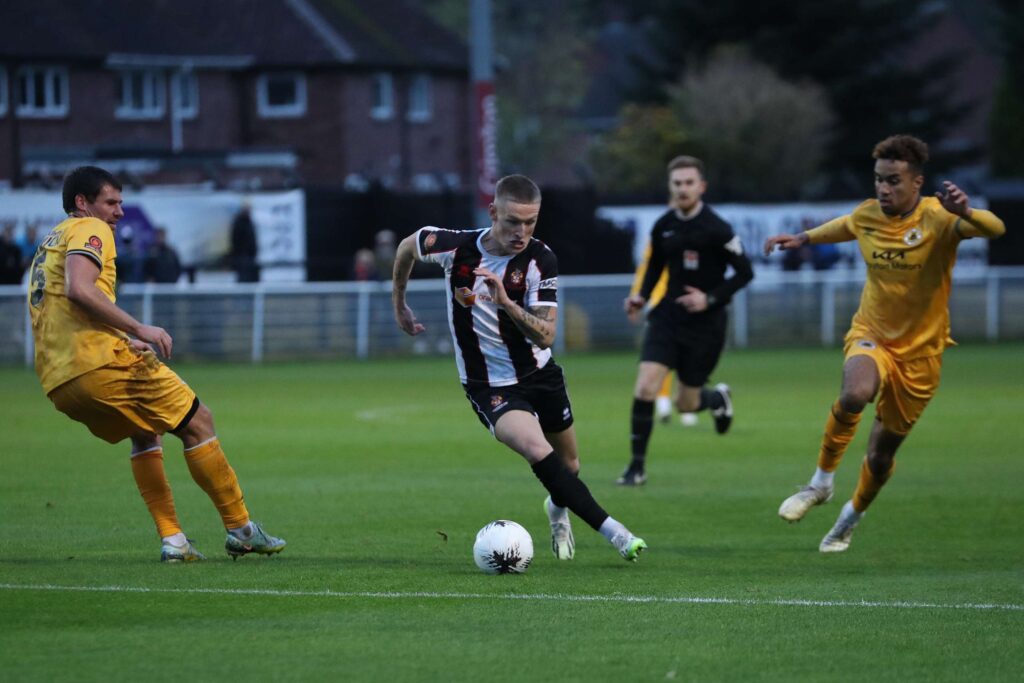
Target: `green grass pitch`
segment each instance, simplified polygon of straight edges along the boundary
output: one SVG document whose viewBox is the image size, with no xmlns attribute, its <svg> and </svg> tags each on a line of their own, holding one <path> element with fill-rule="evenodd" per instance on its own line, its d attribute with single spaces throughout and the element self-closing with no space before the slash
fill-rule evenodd
<svg viewBox="0 0 1024 683">
<path fill-rule="evenodd" d="M 550 555 L 542 489 L 524 462 L 492 440 L 475 418 L 457 383 L 451 358 L 301 364 L 176 366 L 214 412 L 223 445 L 242 482 L 253 517 L 290 543 L 282 556 L 229 561 L 214 508 L 188 477 L 179 442 L 169 438 L 165 456 L 183 525 L 211 560 L 189 565 L 160 565 L 158 540 L 132 479 L 125 444 L 109 447 L 55 411 L 24 368 L 0 369 L 0 679 L 13 681 L 102 680 L 617 681 L 706 680 L 955 681 L 1019 680 L 1024 666 L 1024 464 L 1021 421 L 1024 346 L 961 346 L 946 353 L 943 386 L 898 456 L 897 471 L 860 526 L 847 553 L 823 557 L 816 547 L 854 487 L 868 432 L 866 420 L 837 476 L 837 499 L 790 526 L 775 516 L 780 501 L 811 475 L 827 410 L 838 389 L 842 357 L 838 350 L 728 351 L 714 377 L 733 385 L 736 419 L 728 436 L 716 436 L 706 413 L 696 428 L 658 424 L 652 439 L 646 487 L 627 491 L 612 484 L 626 461 L 635 354 L 564 355 L 582 453 L 583 477 L 602 506 L 648 541 L 650 549 L 637 564 L 624 563 L 599 535 L 574 518 L 577 559 L 561 564 Z M 516 520 L 531 530 L 537 550 L 534 565 L 522 576 L 485 576 L 476 569 L 470 552 L 476 530 L 496 517 Z"/>
</svg>

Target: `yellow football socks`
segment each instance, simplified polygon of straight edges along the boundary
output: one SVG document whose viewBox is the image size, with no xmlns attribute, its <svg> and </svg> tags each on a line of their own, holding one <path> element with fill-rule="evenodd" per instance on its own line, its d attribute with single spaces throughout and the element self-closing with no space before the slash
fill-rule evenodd
<svg viewBox="0 0 1024 683">
<path fill-rule="evenodd" d="M 131 460 L 132 470 L 138 489 L 156 525 L 159 536 L 167 537 L 181 532 L 171 489 L 165 473 L 162 448 L 155 448 L 132 456 Z"/>
<path fill-rule="evenodd" d="M 891 476 L 895 468 L 895 460 L 884 475 L 880 477 L 873 472 L 869 466 L 867 456 L 862 463 L 859 479 L 852 501 L 853 507 L 858 513 L 863 513 L 873 501 L 881 489 Z"/>
<path fill-rule="evenodd" d="M 672 374 L 670 373 L 666 375 L 666 376 L 659 390 L 658 395 L 659 398 L 664 397 L 671 398 L 672 378 Z"/>
<path fill-rule="evenodd" d="M 849 444 L 854 436 L 862 414 L 844 411 L 837 399 L 832 406 L 826 425 L 818 460 L 818 467 L 827 472 L 833 472 L 838 466 Z"/>
<path fill-rule="evenodd" d="M 185 450 L 184 455 L 192 477 L 211 499 L 219 512 L 225 527 L 231 529 L 243 527 L 248 523 L 249 517 L 235 472 L 228 463 L 222 450 L 218 438 L 214 438 L 194 447 Z"/>
</svg>

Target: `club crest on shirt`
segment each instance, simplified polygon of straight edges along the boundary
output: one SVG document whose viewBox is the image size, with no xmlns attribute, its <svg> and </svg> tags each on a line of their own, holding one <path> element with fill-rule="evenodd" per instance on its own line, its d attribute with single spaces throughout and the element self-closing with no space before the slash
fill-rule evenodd
<svg viewBox="0 0 1024 683">
<path fill-rule="evenodd" d="M 101 239 L 97 236 L 94 235 L 89 237 L 89 238 L 83 246 L 86 248 L 101 254 L 103 245 Z"/>
<path fill-rule="evenodd" d="M 424 248 L 429 249 L 433 247 L 437 240 L 437 234 L 431 231 L 424 239 Z"/>
<path fill-rule="evenodd" d="M 914 246 L 921 242 L 923 235 L 922 230 L 918 227 L 914 227 L 903 234 L 902 241 L 909 246 Z"/>
<path fill-rule="evenodd" d="M 699 270 L 699 252 L 695 250 L 684 250 L 683 257 L 683 265 L 685 270 Z"/>
<path fill-rule="evenodd" d="M 517 286 L 522 285 L 524 274 L 521 270 L 517 269 L 510 274 L 510 281 L 512 285 Z"/>
<path fill-rule="evenodd" d="M 455 299 L 458 304 L 465 308 L 472 307 L 476 301 L 476 295 L 469 287 L 460 287 L 453 290 L 453 294 Z"/>
</svg>

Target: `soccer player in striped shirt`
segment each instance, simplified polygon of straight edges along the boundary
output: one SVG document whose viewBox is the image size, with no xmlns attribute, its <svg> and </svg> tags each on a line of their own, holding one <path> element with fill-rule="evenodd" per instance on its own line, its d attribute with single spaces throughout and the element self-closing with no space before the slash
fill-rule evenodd
<svg viewBox="0 0 1024 683">
<path fill-rule="evenodd" d="M 647 544 L 602 509 L 578 475 L 579 459 L 571 407 L 561 367 L 554 362 L 550 348 L 555 339 L 557 307 L 557 258 L 546 245 L 532 237 L 540 210 L 541 190 L 527 177 L 513 174 L 498 181 L 490 209 L 491 227 L 457 232 L 426 226 L 403 240 L 397 249 L 393 281 L 393 302 L 396 321 L 403 331 L 413 336 L 425 331 L 406 302 L 406 289 L 415 259 L 443 266 L 445 274 L 448 319 L 454 345 L 457 369 L 467 398 L 479 419 L 497 440 L 525 458 L 550 495 L 544 503 L 552 531 L 552 550 L 558 559 L 569 560 L 574 556 L 574 543 L 568 514 L 570 510 L 605 537 L 627 561 L 635 561 Z"/>
</svg>

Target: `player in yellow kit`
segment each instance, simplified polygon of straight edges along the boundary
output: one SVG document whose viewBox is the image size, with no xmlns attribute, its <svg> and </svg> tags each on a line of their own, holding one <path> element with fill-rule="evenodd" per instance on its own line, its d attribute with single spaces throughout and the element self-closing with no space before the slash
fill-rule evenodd
<svg viewBox="0 0 1024 683">
<path fill-rule="evenodd" d="M 855 431 L 866 404 L 877 400 L 876 413 L 855 493 L 820 544 L 820 552 L 842 552 L 848 548 L 853 530 L 894 469 L 894 455 L 939 386 L 942 352 L 951 344 L 948 305 L 952 272 L 959 242 L 972 237 L 997 238 L 1006 232 L 1002 221 L 991 212 L 972 208 L 967 195 L 949 180 L 935 197 L 922 197 L 923 168 L 928 159 L 928 145 L 909 135 L 894 135 L 877 144 L 873 151 L 876 199 L 864 201 L 852 213 L 798 235 L 782 234 L 768 238 L 763 249 L 767 255 L 775 248 L 797 249 L 806 244 L 833 243 L 856 240 L 867 266 L 867 277 L 859 306 L 845 340 L 845 359 L 840 396 L 832 406 L 819 452 L 817 469 L 808 485 L 782 503 L 778 515 L 790 522 L 800 521 L 811 507 L 827 502 L 833 496 L 833 475 Z"/>
<path fill-rule="evenodd" d="M 108 172 L 95 166 L 83 166 L 68 172 L 63 185 L 63 208 L 69 215 L 44 238 L 33 259 L 28 300 L 35 345 L 35 366 L 43 389 L 59 411 L 86 425 L 93 434 L 113 444 L 131 438 L 131 464 L 138 488 L 154 520 L 162 542 L 161 561 L 178 562 L 206 559 L 183 534 L 163 465 L 162 435 L 169 431 L 183 441 L 185 458 L 193 478 L 214 502 L 227 531 L 226 550 L 233 558 L 249 553 L 270 554 L 282 551 L 286 542 L 265 533 L 259 525 L 250 520 L 235 473 L 226 460 L 214 430 L 212 414 L 189 387 L 155 356 L 150 344 L 165 357 L 171 357 L 172 339 L 163 328 L 140 323 L 115 304 L 116 280 L 114 230 L 123 215 L 120 183 Z"/>
</svg>

